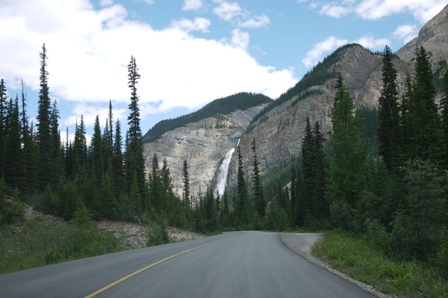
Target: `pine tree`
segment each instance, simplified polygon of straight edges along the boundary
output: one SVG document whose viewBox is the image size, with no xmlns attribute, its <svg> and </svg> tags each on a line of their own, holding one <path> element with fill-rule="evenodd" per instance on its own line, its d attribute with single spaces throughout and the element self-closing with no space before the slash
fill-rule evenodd
<svg viewBox="0 0 448 298">
<path fill-rule="evenodd" d="M 115 132 L 114 137 L 113 154 L 112 161 L 113 175 L 114 183 L 118 198 L 124 192 L 125 184 L 125 176 L 123 159 L 122 146 L 121 127 L 120 122 L 118 119 L 115 124 Z"/>
<path fill-rule="evenodd" d="M 162 166 L 160 170 L 161 184 L 162 197 L 161 204 L 161 209 L 165 212 L 175 211 L 171 209 L 175 207 L 174 199 L 175 201 L 173 190 L 172 179 L 170 170 L 168 166 L 166 158 L 164 158 L 162 162 Z"/>
<path fill-rule="evenodd" d="M 409 114 L 410 143 L 410 154 L 409 159 L 419 158 L 425 160 L 431 159 L 435 162 L 439 162 L 441 154 L 440 146 L 441 132 L 440 120 L 438 114 L 437 107 L 435 103 L 435 98 L 436 90 L 433 81 L 433 77 L 430 60 L 430 56 L 423 47 L 416 48 L 415 70 L 416 72 L 410 93 Z"/>
<path fill-rule="evenodd" d="M 73 148 L 73 179 L 81 178 L 85 179 L 87 164 L 87 150 L 86 131 L 83 118 L 83 115 L 81 115 L 80 124 L 76 124 Z"/>
<path fill-rule="evenodd" d="M 321 223 L 322 219 L 328 218 L 329 214 L 328 205 L 325 199 L 325 193 L 327 177 L 327 169 L 324 150 L 324 138 L 321 132 L 319 123 L 316 121 L 313 129 L 314 143 L 314 152 L 316 169 L 315 172 L 315 181 L 313 195 L 314 208 L 313 214 L 315 219 L 318 219 Z"/>
<path fill-rule="evenodd" d="M 152 166 L 151 171 L 149 176 L 150 196 L 151 201 L 156 213 L 160 213 L 159 214 L 163 212 L 162 207 L 162 196 L 161 181 L 158 158 L 156 154 L 154 154 L 152 160 Z"/>
<path fill-rule="evenodd" d="M 50 126 L 51 148 L 51 157 L 53 166 L 51 180 L 52 183 L 60 182 L 64 177 L 64 171 L 65 173 L 61 140 L 59 128 L 59 111 L 57 107 L 57 102 L 54 100 L 50 115 Z"/>
<path fill-rule="evenodd" d="M 44 44 L 40 53 L 40 85 L 38 109 L 37 122 L 38 129 L 37 134 L 38 167 L 38 182 L 39 190 L 43 191 L 52 179 L 52 172 L 53 168 L 51 147 L 52 149 L 51 138 L 51 101 L 49 95 L 47 64 L 47 52 Z"/>
<path fill-rule="evenodd" d="M 36 163 L 36 151 L 33 133 L 34 135 L 33 129 L 29 126 L 27 113 L 26 110 L 27 105 L 24 90 L 23 79 L 22 81 L 21 104 L 22 105 L 21 118 L 22 135 L 23 149 L 23 157 L 25 164 L 25 170 L 26 180 L 25 184 L 26 190 L 29 194 L 34 193 L 36 189 L 37 172 Z"/>
<path fill-rule="evenodd" d="M 238 147 L 238 163 L 237 186 L 237 203 L 235 207 L 235 213 L 237 224 L 237 226 L 240 225 L 244 226 L 249 224 L 250 217 L 249 210 L 248 191 L 246 181 L 245 182 L 243 167 L 241 151 L 240 147 Z"/>
<path fill-rule="evenodd" d="M 354 106 L 353 101 L 346 88 L 343 84 L 339 86 L 336 94 L 335 103 L 331 113 L 331 117 L 333 125 L 333 131 L 330 137 L 330 164 L 327 196 L 331 205 L 331 216 L 334 222 L 339 226 L 346 229 L 352 229 L 353 225 L 351 224 L 354 210 L 361 195 L 366 186 L 366 179 L 365 166 L 367 157 L 362 138 L 360 126 L 354 116 Z"/>
<path fill-rule="evenodd" d="M 442 141 L 443 147 L 442 145 L 443 151 L 443 166 L 448 169 L 448 64 L 446 64 L 445 73 L 444 71 L 443 80 L 443 96 L 440 102 L 441 110 L 442 131 L 443 135 Z"/>
<path fill-rule="evenodd" d="M 379 141 L 379 152 L 383 159 L 389 171 L 395 170 L 397 166 L 400 146 L 399 143 L 400 139 L 399 122 L 399 109 L 398 102 L 399 96 L 397 86 L 397 72 L 393 64 L 393 55 L 389 47 L 386 46 L 383 53 L 382 81 L 383 87 L 379 101 L 379 109 L 378 113 L 379 123 L 378 135 Z"/>
<path fill-rule="evenodd" d="M 133 187 L 134 179 L 134 173 L 136 177 L 141 200 L 142 200 L 141 204 L 143 209 L 149 208 L 149 201 L 145 175 L 145 162 L 143 154 L 143 147 L 142 134 L 140 126 L 140 113 L 138 105 L 139 97 L 137 93 L 137 84 L 140 77 L 135 58 L 131 55 L 131 60 L 128 66 L 128 86 L 131 90 L 131 94 L 129 107 L 130 113 L 128 117 L 128 123 L 129 127 L 127 135 L 126 150 L 126 155 L 125 160 L 127 181 L 129 190 Z"/>
<path fill-rule="evenodd" d="M 5 150 L 4 152 L 6 160 L 4 172 L 5 182 L 12 188 L 23 189 L 25 166 L 21 147 L 22 145 L 20 118 L 18 104 L 18 98 L 17 96 L 14 102 L 10 98 L 10 106 L 7 117 L 8 122 L 7 125 L 7 138 L 5 144 Z"/>
<path fill-rule="evenodd" d="M 7 91 L 3 79 L 1 79 L 0 82 L 0 180 L 2 176 L 3 178 L 4 173 L 5 159 L 5 154 L 4 149 L 5 151 L 6 135 L 6 126 L 5 128 L 6 122 L 7 106 L 8 100 Z"/>
<path fill-rule="evenodd" d="M 253 162 L 253 174 L 252 178 L 253 182 L 254 198 L 255 209 L 258 214 L 259 218 L 263 218 L 265 214 L 265 202 L 263 193 L 263 189 L 261 181 L 261 176 L 259 168 L 259 164 L 256 152 L 256 145 L 255 140 L 254 138 L 252 142 Z"/>
<path fill-rule="evenodd" d="M 92 162 L 91 169 L 91 176 L 94 183 L 95 187 L 99 189 L 103 180 L 104 167 L 103 152 L 103 143 L 101 133 L 101 131 L 98 114 L 95 119 L 94 127 L 94 131 L 91 142 L 91 164 Z"/>
<path fill-rule="evenodd" d="M 186 158 L 183 163 L 182 175 L 183 189 L 182 197 L 185 207 L 186 211 L 190 210 L 191 206 L 190 195 L 189 173 L 188 168 L 189 170 L 188 164 Z"/>
<path fill-rule="evenodd" d="M 315 140 L 310 122 L 309 117 L 307 117 L 305 130 L 304 137 L 302 143 L 302 165 L 303 185 L 302 194 L 303 206 L 304 210 L 300 211 L 306 216 L 309 212 L 310 214 L 314 209 L 314 205 L 313 196 L 315 187 L 316 179 L 316 163 Z"/>
</svg>

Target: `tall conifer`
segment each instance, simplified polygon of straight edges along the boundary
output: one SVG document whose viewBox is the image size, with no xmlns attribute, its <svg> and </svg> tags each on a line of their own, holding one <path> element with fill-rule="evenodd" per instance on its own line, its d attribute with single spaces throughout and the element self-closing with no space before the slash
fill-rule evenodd
<svg viewBox="0 0 448 298">
<path fill-rule="evenodd" d="M 386 46 L 383 53 L 382 81 L 383 87 L 379 101 L 379 109 L 378 113 L 379 123 L 378 135 L 379 141 L 379 153 L 383 158 L 386 165 L 389 170 L 395 170 L 397 166 L 400 146 L 399 145 L 400 138 L 399 123 L 399 111 L 398 100 L 399 96 L 396 82 L 397 78 L 397 72 L 393 64 L 393 55 L 389 47 Z"/>
<path fill-rule="evenodd" d="M 51 121 L 51 103 L 49 93 L 47 63 L 47 52 L 44 44 L 40 53 L 40 86 L 38 107 L 37 124 L 38 128 L 37 133 L 38 166 L 38 180 L 39 190 L 42 191 L 46 188 L 47 184 L 51 182 L 53 164 L 52 159 L 51 129 L 50 125 Z"/>
</svg>

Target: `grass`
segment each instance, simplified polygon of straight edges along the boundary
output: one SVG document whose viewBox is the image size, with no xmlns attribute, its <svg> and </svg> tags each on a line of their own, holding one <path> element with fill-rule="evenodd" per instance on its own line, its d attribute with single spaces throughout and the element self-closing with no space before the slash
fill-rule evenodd
<svg viewBox="0 0 448 298">
<path fill-rule="evenodd" d="M 342 272 L 355 279 L 371 285 L 377 290 L 384 293 L 408 297 L 447 297 L 448 289 L 448 284 L 446 280 L 433 269 L 429 268 L 424 264 L 414 261 L 397 261 L 385 256 L 383 252 L 377 249 L 369 243 L 366 239 L 360 238 L 355 238 L 341 231 L 330 231 L 325 234 L 324 240 L 313 247 L 313 253 L 334 268 Z"/>
<path fill-rule="evenodd" d="M 100 231 L 91 223 L 80 225 L 75 222 L 67 223 L 60 219 L 51 216 L 41 215 L 29 221 L 4 226 L 0 228 L 0 274 L 67 261 L 77 259 L 114 252 L 118 251 L 121 243 L 111 233 Z"/>
</svg>

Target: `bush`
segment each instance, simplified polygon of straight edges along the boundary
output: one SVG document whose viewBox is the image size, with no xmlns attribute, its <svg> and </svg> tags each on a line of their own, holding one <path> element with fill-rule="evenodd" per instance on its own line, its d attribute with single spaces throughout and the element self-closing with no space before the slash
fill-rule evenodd
<svg viewBox="0 0 448 298">
<path fill-rule="evenodd" d="M 168 234 L 164 225 L 153 225 L 153 226 L 150 230 L 148 236 L 148 240 L 147 245 L 150 246 L 160 245 L 165 244 L 169 242 L 169 239 Z"/>
</svg>

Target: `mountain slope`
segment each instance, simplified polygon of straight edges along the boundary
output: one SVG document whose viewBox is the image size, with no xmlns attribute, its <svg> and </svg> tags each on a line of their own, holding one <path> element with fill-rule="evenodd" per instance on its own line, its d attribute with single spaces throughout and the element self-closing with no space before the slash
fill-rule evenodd
<svg viewBox="0 0 448 298">
<path fill-rule="evenodd" d="M 183 163 L 186 159 L 189 166 L 189 179 L 191 187 L 191 194 L 196 197 L 200 192 L 204 193 L 208 187 L 216 180 L 217 170 L 227 152 L 234 147 L 253 118 L 260 110 L 272 100 L 264 95 L 247 93 L 241 93 L 215 100 L 196 112 L 176 119 L 163 121 L 159 123 L 145 135 L 145 139 L 151 141 L 144 144 L 144 151 L 148 173 L 151 166 L 152 159 L 155 153 L 160 163 L 165 158 L 172 174 L 172 180 L 175 191 L 178 195 L 182 195 L 182 173 Z"/>
</svg>

